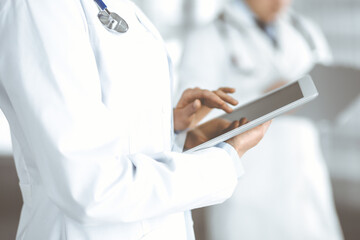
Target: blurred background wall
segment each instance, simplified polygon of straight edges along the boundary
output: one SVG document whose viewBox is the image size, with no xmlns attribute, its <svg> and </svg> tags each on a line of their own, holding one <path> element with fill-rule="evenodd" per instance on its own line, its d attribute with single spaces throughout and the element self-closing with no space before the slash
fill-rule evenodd
<svg viewBox="0 0 360 240">
<path fill-rule="evenodd" d="M 294 0 L 294 7 L 296 10 L 304 15 L 308 16 L 316 22 L 317 22 L 325 34 L 329 43 L 336 61 L 338 63 L 344 64 L 352 66 L 360 67 L 360 16 L 359 12 L 360 8 L 360 1 L 356 0 Z"/>
<path fill-rule="evenodd" d="M 360 112 L 360 98 L 344 109 L 335 122 L 322 121 L 317 123 L 321 133 L 322 147 L 331 175 L 336 206 L 345 237 L 345 239 L 360 239 Z M 310 17 L 320 26 L 328 40 L 334 56 L 336 64 L 349 66 L 360 69 L 360 0 L 294 0 L 293 8 L 304 15 Z M 135 0 L 138 4 L 158 28 L 165 40 L 176 69 L 181 59 L 184 39 L 189 31 L 194 27 L 208 23 L 215 17 L 225 0 Z M 0 120 L 0 240 L 14 239 L 21 206 L 21 196 L 18 186 L 18 181 L 11 155 L 11 148 L 9 144 L 9 133 L 5 123 Z M 197 224 L 197 234 L 201 234 L 201 225 Z"/>
<path fill-rule="evenodd" d="M 323 149 L 329 168 L 332 178 L 335 201 L 345 237 L 345 239 L 360 239 L 360 233 L 359 229 L 360 223 L 360 123 L 360 102 L 359 99 L 347 108 L 339 118 L 339 122 L 335 125 L 323 126 L 322 133 L 322 139 Z M 330 45 L 335 59 L 335 63 L 360 68 L 360 1 L 356 0 L 295 0 L 294 4 L 294 8 L 303 14 L 313 19 L 322 29 Z"/>
</svg>

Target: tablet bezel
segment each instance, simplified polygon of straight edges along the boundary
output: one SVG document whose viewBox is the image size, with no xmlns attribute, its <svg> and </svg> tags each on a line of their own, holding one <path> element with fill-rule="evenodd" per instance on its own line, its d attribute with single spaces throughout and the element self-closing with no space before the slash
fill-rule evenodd
<svg viewBox="0 0 360 240">
<path fill-rule="evenodd" d="M 306 75 L 298 80 L 291 82 L 260 97 L 240 106 L 235 108 L 233 112 L 260 99 L 265 98 L 270 95 L 275 94 L 279 91 L 286 88 L 294 83 L 298 82 L 300 89 L 302 93 L 303 97 L 262 116 L 248 123 L 214 138 L 185 151 L 185 153 L 190 153 L 202 149 L 206 148 L 211 147 L 219 143 L 227 140 L 246 131 L 251 129 L 284 113 L 289 111 L 310 101 L 314 99 L 318 96 L 318 92 L 314 83 L 309 75 Z M 216 118 L 220 118 L 228 114 L 224 114 Z"/>
</svg>

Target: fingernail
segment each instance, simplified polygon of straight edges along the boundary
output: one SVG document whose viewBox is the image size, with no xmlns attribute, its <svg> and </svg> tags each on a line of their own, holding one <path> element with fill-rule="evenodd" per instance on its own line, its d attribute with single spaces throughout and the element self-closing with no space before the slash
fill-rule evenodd
<svg viewBox="0 0 360 240">
<path fill-rule="evenodd" d="M 198 102 L 200 101 L 196 100 L 195 100 L 192 105 L 193 109 L 195 109 L 195 111 L 198 107 L 199 103 Z"/>
</svg>

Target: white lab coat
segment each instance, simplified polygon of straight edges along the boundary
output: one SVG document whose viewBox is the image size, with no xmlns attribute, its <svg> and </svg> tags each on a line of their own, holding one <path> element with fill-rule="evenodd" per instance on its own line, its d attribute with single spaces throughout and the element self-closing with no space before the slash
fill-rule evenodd
<svg viewBox="0 0 360 240">
<path fill-rule="evenodd" d="M 206 219 L 200 219 L 205 225 L 207 240 L 269 239 L 273 240 L 322 239 L 342 239 L 341 229 L 336 215 L 328 173 L 320 149 L 319 139 L 316 128 L 307 120 L 294 117 L 280 117 L 274 121 L 266 136 L 256 149 L 252 150 L 243 157 L 247 171 L 237 187 L 233 196 L 224 204 L 203 209 Z M 331 59 L 327 45 L 321 33 L 309 20 L 291 13 L 302 25 L 307 34 L 311 36 L 314 48 L 307 41 L 304 36 L 290 21 L 290 15 L 286 13 L 275 22 L 279 32 L 277 36 L 279 47 L 275 50 L 271 41 L 255 23 L 249 13 L 231 3 L 224 9 L 225 24 L 217 20 L 191 33 L 186 44 L 183 60 L 179 73 L 178 98 L 183 88 L 196 87 L 215 89 L 222 86 L 235 87 L 238 91 L 233 95 L 241 104 L 262 94 L 265 89 L 278 80 L 293 80 L 309 71 L 317 62 L 328 63 Z M 236 55 L 238 67 L 231 63 L 230 54 Z"/>
<path fill-rule="evenodd" d="M 192 230 L 187 227 L 192 224 L 183 212 L 190 209 L 221 202 L 231 195 L 237 182 L 238 174 L 234 161 L 224 149 L 214 147 L 192 154 L 172 153 L 172 114 L 168 60 L 162 41 L 154 28 L 134 4 L 126 0 L 107 0 L 108 9 L 116 12 L 126 20 L 130 27 L 127 33 L 116 35 L 109 32 L 102 26 L 97 18 L 98 9 L 93 1 L 83 0 L 42 1 L 2 0 L 0 4 L 0 31 L 3 35 L 0 39 L 0 106 L 9 120 L 12 136 L 15 160 L 24 202 L 17 234 L 18 240 L 57 240 L 61 239 L 86 240 L 191 239 Z"/>
</svg>

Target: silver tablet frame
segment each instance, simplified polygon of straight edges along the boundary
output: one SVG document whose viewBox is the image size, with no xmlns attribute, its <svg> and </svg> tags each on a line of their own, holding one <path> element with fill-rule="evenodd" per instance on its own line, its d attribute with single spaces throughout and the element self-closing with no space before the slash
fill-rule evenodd
<svg viewBox="0 0 360 240">
<path fill-rule="evenodd" d="M 238 109 L 243 107 L 268 96 L 274 94 L 279 91 L 288 87 L 298 81 L 303 97 L 275 110 L 256 119 L 255 119 L 248 123 L 214 138 L 207 141 L 193 148 L 183 151 L 186 153 L 190 153 L 202 149 L 206 148 L 211 147 L 219 143 L 227 140 L 235 136 L 245 132 L 280 115 L 287 112 L 308 102 L 316 98 L 319 94 L 314 83 L 312 79 L 309 75 L 307 75 L 294 82 L 291 82 L 262 96 L 261 97 L 251 101 L 236 108 L 234 111 L 237 111 Z M 227 114 L 221 115 L 223 116 Z M 221 116 L 218 117 L 221 118 Z"/>
</svg>

